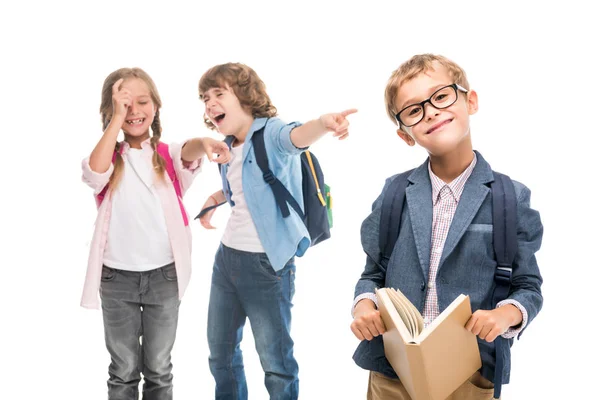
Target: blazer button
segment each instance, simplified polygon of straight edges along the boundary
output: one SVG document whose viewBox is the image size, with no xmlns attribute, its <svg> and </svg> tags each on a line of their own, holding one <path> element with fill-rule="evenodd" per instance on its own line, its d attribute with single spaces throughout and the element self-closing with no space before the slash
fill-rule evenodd
<svg viewBox="0 0 600 400">
<path fill-rule="evenodd" d="M 421 287 L 421 289 L 423 292 L 426 286 L 425 282 L 422 282 Z"/>
</svg>

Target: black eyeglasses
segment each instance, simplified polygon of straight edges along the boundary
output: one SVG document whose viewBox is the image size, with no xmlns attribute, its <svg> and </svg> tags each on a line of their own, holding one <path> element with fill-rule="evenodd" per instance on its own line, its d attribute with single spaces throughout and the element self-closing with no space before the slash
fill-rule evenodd
<svg viewBox="0 0 600 400">
<path fill-rule="evenodd" d="M 468 93 L 468 90 L 457 84 L 452 84 L 439 89 L 435 92 L 427 99 L 421 102 L 410 105 L 404 108 L 394 116 L 400 125 L 407 127 L 411 127 L 419 123 L 424 118 L 425 112 L 424 106 L 427 102 L 437 109 L 444 109 L 449 107 L 457 101 L 458 95 L 458 90 L 464 93 Z"/>
</svg>

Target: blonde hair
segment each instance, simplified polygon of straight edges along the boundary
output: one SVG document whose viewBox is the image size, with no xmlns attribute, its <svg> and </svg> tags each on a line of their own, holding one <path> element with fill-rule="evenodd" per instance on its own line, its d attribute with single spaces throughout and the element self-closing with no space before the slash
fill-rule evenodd
<svg viewBox="0 0 600 400">
<path fill-rule="evenodd" d="M 266 87 L 264 83 L 253 69 L 241 63 L 227 63 L 212 67 L 201 76 L 199 83 L 199 96 L 201 100 L 205 92 L 213 88 L 224 88 L 227 86 L 231 88 L 238 99 L 242 107 L 246 108 L 254 118 L 267 117 L 273 117 L 277 115 L 277 110 L 271 101 L 266 91 Z M 217 129 L 205 114 L 204 117 L 204 122 L 209 129 Z"/>
<path fill-rule="evenodd" d="M 146 72 L 139 68 L 121 68 L 111 73 L 105 80 L 102 89 L 100 110 L 101 119 L 104 131 L 108 126 L 113 115 L 112 102 L 112 86 L 120 79 L 128 80 L 126 79 L 138 78 L 145 82 L 148 87 L 152 101 L 156 108 L 156 112 L 151 125 L 152 132 L 151 145 L 154 152 L 152 159 L 153 165 L 156 172 L 159 177 L 164 177 L 164 172 L 166 168 L 164 159 L 158 154 L 157 147 L 160 140 L 162 131 L 159 114 L 162 103 L 158 91 L 154 82 Z M 124 165 L 120 150 L 120 144 L 118 141 L 115 145 L 116 158 L 114 165 L 114 170 L 109 181 L 109 187 L 115 189 L 122 175 Z"/>
<path fill-rule="evenodd" d="M 386 110 L 389 118 L 397 125 L 396 114 L 401 110 L 397 110 L 395 104 L 400 86 L 406 82 L 412 80 L 420 74 L 425 72 L 434 70 L 436 62 L 448 71 L 454 83 L 458 84 L 468 90 L 470 89 L 466 74 L 464 70 L 454 62 L 443 56 L 430 54 L 413 55 L 413 57 L 399 66 L 392 74 L 389 79 L 385 89 L 385 98 Z"/>
</svg>

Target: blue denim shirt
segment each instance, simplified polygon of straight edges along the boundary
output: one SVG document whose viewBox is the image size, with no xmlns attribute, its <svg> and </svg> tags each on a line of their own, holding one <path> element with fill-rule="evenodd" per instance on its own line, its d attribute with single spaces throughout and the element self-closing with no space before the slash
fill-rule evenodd
<svg viewBox="0 0 600 400">
<path fill-rule="evenodd" d="M 242 185 L 247 205 L 263 247 L 272 266 L 275 271 L 281 270 L 293 256 L 303 256 L 310 245 L 310 236 L 304 223 L 294 210 L 290 208 L 290 216 L 284 219 L 276 205 L 274 196 L 270 186 L 264 181 L 262 173 L 256 161 L 252 141 L 253 133 L 265 126 L 264 137 L 266 151 L 269 159 L 269 167 L 274 174 L 290 192 L 302 207 L 302 175 L 300 154 L 305 149 L 299 149 L 292 143 L 290 134 L 292 129 L 301 125 L 298 121 L 287 124 L 278 118 L 256 118 L 251 126 L 243 145 L 242 178 Z M 235 206 L 231 199 L 231 192 L 227 176 L 229 164 L 224 164 L 221 169 L 223 192 L 229 204 Z M 225 141 L 231 146 L 234 136 L 228 136 Z"/>
</svg>

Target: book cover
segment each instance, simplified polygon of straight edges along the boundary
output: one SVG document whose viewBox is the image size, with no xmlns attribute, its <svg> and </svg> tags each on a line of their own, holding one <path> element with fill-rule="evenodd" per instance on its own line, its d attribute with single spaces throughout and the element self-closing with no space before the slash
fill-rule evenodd
<svg viewBox="0 0 600 400">
<path fill-rule="evenodd" d="M 397 374 L 413 400 L 444 400 L 482 366 L 476 336 L 464 328 L 472 313 L 469 296 L 460 294 L 434 321 L 424 328 L 423 318 L 417 309 L 400 291 L 389 288 L 383 288 L 376 291 L 380 313 L 386 327 L 386 331 L 383 336 L 385 355 Z"/>
</svg>

